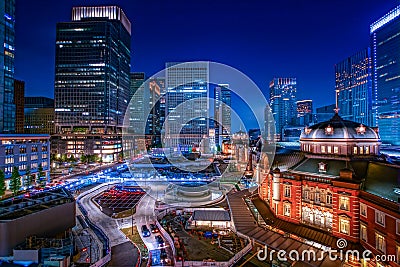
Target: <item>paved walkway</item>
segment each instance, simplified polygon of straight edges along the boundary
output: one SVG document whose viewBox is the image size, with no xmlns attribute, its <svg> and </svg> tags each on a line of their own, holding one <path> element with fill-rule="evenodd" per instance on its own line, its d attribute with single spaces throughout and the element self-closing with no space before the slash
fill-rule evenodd
<svg viewBox="0 0 400 267">
<path fill-rule="evenodd" d="M 120 231 L 116 221 L 108 216 L 101 212 L 98 208 L 91 200 L 94 196 L 107 189 L 109 185 L 105 184 L 102 184 L 84 193 L 79 197 L 79 201 L 88 213 L 90 220 L 96 225 L 101 228 L 110 240 L 110 244 L 112 251 L 111 257 L 111 262 L 113 265 L 108 266 L 135 266 L 139 258 L 137 249 L 131 242 L 127 242 L 125 235 Z M 122 263 L 125 262 L 130 265 L 119 265 L 119 263 Z M 77 209 L 77 214 L 81 213 L 78 207 Z"/>
<path fill-rule="evenodd" d="M 294 262 L 292 266 L 316 266 L 331 267 L 340 266 L 341 262 L 339 260 L 335 261 L 331 261 L 327 253 L 323 252 L 322 250 L 308 244 L 303 243 L 299 241 L 259 226 L 258 225 L 243 198 L 250 195 L 248 190 L 228 194 L 228 201 L 232 215 L 236 231 L 248 237 L 256 242 L 267 246 L 275 251 L 284 250 L 287 252 L 293 250 L 297 251 L 301 256 L 304 250 L 314 251 L 317 256 L 317 261 L 310 263 L 302 262 L 300 261 Z"/>
</svg>

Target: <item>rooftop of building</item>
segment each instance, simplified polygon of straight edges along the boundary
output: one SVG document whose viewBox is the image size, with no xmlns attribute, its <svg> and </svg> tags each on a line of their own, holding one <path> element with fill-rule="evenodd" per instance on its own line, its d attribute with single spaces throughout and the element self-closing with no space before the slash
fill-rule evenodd
<svg viewBox="0 0 400 267">
<path fill-rule="evenodd" d="M 64 188 L 59 188 L 54 190 L 48 191 L 40 191 L 33 193 L 33 192 L 11 198 L 5 199 L 0 201 L 0 221 L 14 220 L 15 219 L 44 210 L 60 205 L 61 205 L 75 201 L 71 194 Z"/>
<path fill-rule="evenodd" d="M 130 35 L 131 33 L 131 23 L 128 18 L 120 7 L 113 5 L 115 6 L 89 6 L 73 7 L 72 12 L 72 21 L 79 21 L 87 19 L 91 19 L 95 18 L 100 19 L 119 20 L 123 25 Z"/>
<path fill-rule="evenodd" d="M 50 139 L 50 135 L 48 134 L 0 134 L 0 140 L 28 140 L 33 139 L 37 140 L 42 139 Z"/>
<path fill-rule="evenodd" d="M 192 216 L 193 220 L 198 221 L 230 221 L 231 219 L 229 211 L 223 210 L 195 210 Z"/>
<path fill-rule="evenodd" d="M 352 140 L 362 139 L 363 140 L 375 140 L 380 143 L 380 137 L 376 130 L 372 128 L 359 123 L 347 120 L 343 120 L 336 112 L 335 114 L 330 120 L 313 125 L 305 128 L 300 137 L 300 141 L 313 140 L 319 139 L 328 140 L 336 139 L 347 140 L 351 141 Z"/>
</svg>

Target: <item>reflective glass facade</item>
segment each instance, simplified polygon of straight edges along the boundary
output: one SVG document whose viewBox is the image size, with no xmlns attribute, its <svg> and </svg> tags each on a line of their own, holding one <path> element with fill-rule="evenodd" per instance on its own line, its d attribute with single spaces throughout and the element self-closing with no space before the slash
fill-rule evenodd
<svg viewBox="0 0 400 267">
<path fill-rule="evenodd" d="M 56 127 L 59 132 L 64 126 L 71 127 L 83 125 L 88 126 L 122 126 L 124 114 L 128 104 L 129 98 L 130 48 L 130 35 L 128 31 L 120 21 L 104 18 L 83 18 L 78 21 L 58 23 L 56 36 L 55 91 L 55 111 Z"/>
<path fill-rule="evenodd" d="M 291 125 L 295 122 L 297 115 L 296 95 L 297 87 L 297 83 L 296 78 L 274 78 L 270 83 L 270 105 L 275 122 L 276 130 L 276 139 L 279 140 L 281 139 L 281 133 L 284 126 Z"/>
<path fill-rule="evenodd" d="M 166 63 L 166 85 L 167 89 L 166 94 L 166 135 L 169 137 L 167 146 L 172 147 L 198 145 L 204 135 L 208 136 L 209 132 L 209 86 L 208 82 L 209 78 L 209 62 L 189 62 L 187 63 Z M 184 102 L 184 110 L 176 108 Z"/>
<path fill-rule="evenodd" d="M 15 130 L 15 115 L 14 92 L 14 67 L 15 45 L 15 0 L 2 0 L 0 3 L 0 43 L 2 47 L 0 54 L 0 66 L 4 66 L 0 71 L 0 133 L 13 133 Z"/>
<path fill-rule="evenodd" d="M 371 25 L 371 45 L 373 64 L 373 78 L 374 122 L 379 128 L 380 135 L 383 142 L 400 145 L 400 52 L 400 5 Z"/>
<path fill-rule="evenodd" d="M 161 146 L 161 133 L 165 120 L 165 78 L 161 77 L 155 78 L 150 78 L 146 86 L 149 91 L 150 99 L 149 103 L 151 108 L 147 121 L 146 128 L 146 133 L 151 139 L 151 146 L 156 147 Z"/>
<path fill-rule="evenodd" d="M 367 48 L 360 51 L 335 65 L 335 89 L 337 93 L 338 101 L 339 114 L 343 119 L 357 122 L 367 125 L 372 125 L 372 88 L 371 61 L 370 48 Z"/>
<path fill-rule="evenodd" d="M 121 9 L 115 6 L 103 6 L 99 7 L 81 7 L 73 8 L 72 15 L 74 21 L 58 23 L 56 29 L 55 87 L 55 122 L 56 134 L 52 136 L 52 149 L 54 154 L 61 155 L 65 154 L 77 157 L 83 154 L 90 155 L 97 155 L 102 158 L 103 162 L 111 162 L 116 160 L 121 156 L 122 148 L 122 129 L 124 116 L 129 102 L 130 89 L 129 85 L 131 36 L 130 35 L 130 23 Z"/>
<path fill-rule="evenodd" d="M 220 84 L 215 89 L 214 104 L 215 136 L 215 143 L 221 145 L 223 140 L 227 140 L 231 132 L 231 90 L 229 89 L 229 85 L 225 84 Z"/>
</svg>

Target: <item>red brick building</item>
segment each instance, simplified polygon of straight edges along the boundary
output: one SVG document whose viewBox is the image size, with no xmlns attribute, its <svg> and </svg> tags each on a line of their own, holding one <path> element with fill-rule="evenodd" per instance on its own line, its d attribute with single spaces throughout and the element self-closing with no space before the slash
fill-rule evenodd
<svg viewBox="0 0 400 267">
<path fill-rule="evenodd" d="M 357 262 L 356 265 L 369 266 L 400 266 L 400 166 L 389 163 L 385 157 L 380 154 L 380 138 L 376 130 L 354 122 L 344 120 L 336 114 L 330 121 L 320 123 L 305 129 L 300 138 L 302 155 L 293 160 L 293 155 L 285 167 L 282 154 L 276 157 L 271 171 L 259 170 L 259 176 L 264 173 L 264 179 L 259 188 L 259 197 L 265 201 L 276 218 L 299 225 L 303 225 L 348 241 L 360 245 L 374 254 L 374 260 Z M 278 161 L 281 169 L 275 167 Z M 324 246 L 323 240 L 317 240 Z"/>
</svg>

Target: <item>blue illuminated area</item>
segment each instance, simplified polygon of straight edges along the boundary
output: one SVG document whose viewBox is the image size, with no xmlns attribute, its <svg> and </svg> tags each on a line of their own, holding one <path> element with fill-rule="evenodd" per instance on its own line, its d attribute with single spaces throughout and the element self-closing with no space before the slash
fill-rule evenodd
<svg viewBox="0 0 400 267">
<path fill-rule="evenodd" d="M 370 32 L 371 34 L 388 23 L 400 16 L 400 5 L 398 6 L 392 10 L 387 14 L 377 21 L 370 26 Z"/>
<path fill-rule="evenodd" d="M 373 109 L 375 126 L 378 126 L 382 142 L 396 145 L 400 145 L 400 70 L 399 65 L 400 59 L 400 55 L 398 51 L 400 46 L 400 5 L 389 13 L 373 24 L 371 26 L 372 73 L 373 79 L 372 85 L 373 89 L 374 105 Z"/>
<path fill-rule="evenodd" d="M 4 4 L 1 4 L 0 9 L 0 44 L 3 42 L 4 52 L 0 53 L 0 62 L 4 62 L 4 66 L 0 72 L 0 107 L 2 116 L 0 116 L 0 132 L 7 133 L 13 133 L 15 130 L 15 115 L 14 92 L 14 66 L 15 58 L 14 54 L 15 48 L 15 23 L 14 19 L 15 13 L 15 0 L 5 0 Z"/>
</svg>

